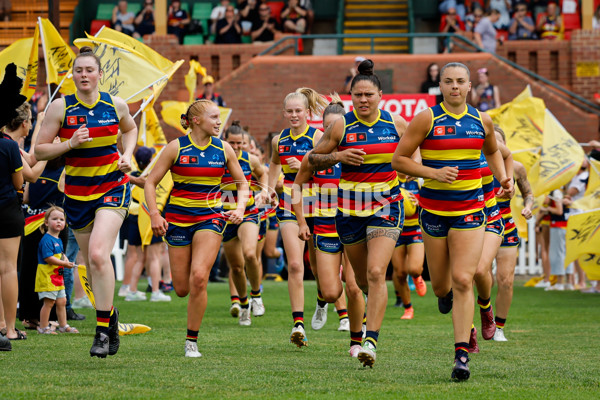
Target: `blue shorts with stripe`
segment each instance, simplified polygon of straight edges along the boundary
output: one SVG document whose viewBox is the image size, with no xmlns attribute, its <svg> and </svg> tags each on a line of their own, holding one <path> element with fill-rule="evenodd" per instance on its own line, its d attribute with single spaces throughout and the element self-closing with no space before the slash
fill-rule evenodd
<svg viewBox="0 0 600 400">
<path fill-rule="evenodd" d="M 343 245 L 351 245 L 360 243 L 365 241 L 367 237 L 367 230 L 370 228 L 381 228 L 402 230 L 404 219 L 404 208 L 402 202 L 396 201 L 384 207 L 376 212 L 372 215 L 363 217 L 355 216 L 344 214 L 338 210 L 335 219 L 336 227 L 340 240 Z"/>
<path fill-rule="evenodd" d="M 487 207 L 484 209 L 486 216 L 486 221 L 485 232 L 490 232 L 502 237 L 504 232 L 504 225 L 505 227 L 504 221 L 502 217 L 497 218 L 496 220 L 492 220 L 500 215 L 500 210 L 497 204 L 492 207 Z"/>
<path fill-rule="evenodd" d="M 265 239 L 266 233 L 267 231 L 268 219 L 262 219 L 260 220 L 259 231 L 258 240 L 259 242 Z"/>
<path fill-rule="evenodd" d="M 424 209 L 421 209 L 419 216 L 419 222 L 421 226 L 422 232 L 432 237 L 439 238 L 446 238 L 450 229 L 459 230 L 471 230 L 479 228 L 486 223 L 486 218 L 483 210 L 468 214 L 459 216 L 444 216 L 431 213 Z"/>
<path fill-rule="evenodd" d="M 270 215 L 268 218 L 268 224 L 267 229 L 270 230 L 278 230 L 279 228 L 279 222 L 276 215 Z"/>
<path fill-rule="evenodd" d="M 328 236 L 318 235 L 314 234 L 313 238 L 315 249 L 322 252 L 330 254 L 338 254 L 343 250 L 343 246 L 338 236 Z"/>
<path fill-rule="evenodd" d="M 67 217 L 67 221 L 71 229 L 76 230 L 84 229 L 94 222 L 95 216 L 97 211 L 103 209 L 121 209 L 128 210 L 131 198 L 130 185 L 125 183 L 110 190 L 98 199 L 82 201 L 73 199 L 65 195 L 64 207 Z"/>
<path fill-rule="evenodd" d="M 188 246 L 192 244 L 194 234 L 198 231 L 209 231 L 221 235 L 223 235 L 227 222 L 224 218 L 214 218 L 208 220 L 202 221 L 193 225 L 184 227 L 171 224 L 170 223 L 165 238 L 165 240 L 169 246 L 178 247 Z"/>
<path fill-rule="evenodd" d="M 418 225 L 416 226 L 404 226 L 403 230 L 396 243 L 396 248 L 404 245 L 407 246 L 414 244 L 423 243 L 422 233 L 421 229 Z"/>
<path fill-rule="evenodd" d="M 138 215 L 129 215 L 126 219 L 124 223 L 126 227 L 127 236 L 126 237 L 129 245 L 136 246 L 142 246 L 142 241 L 138 223 Z M 153 235 L 150 244 L 154 244 L 163 242 L 162 237 Z"/>
<path fill-rule="evenodd" d="M 500 247 L 518 247 L 520 244 L 520 238 L 518 234 L 518 230 L 516 228 L 511 231 L 507 233 L 505 233 L 503 237 L 503 241 Z"/>
<path fill-rule="evenodd" d="M 260 217 L 258 213 L 254 213 L 245 216 L 240 224 L 227 223 L 224 233 L 223 242 L 227 242 L 237 237 L 238 229 L 242 224 L 247 223 L 252 223 L 258 225 L 260 224 Z"/>
</svg>

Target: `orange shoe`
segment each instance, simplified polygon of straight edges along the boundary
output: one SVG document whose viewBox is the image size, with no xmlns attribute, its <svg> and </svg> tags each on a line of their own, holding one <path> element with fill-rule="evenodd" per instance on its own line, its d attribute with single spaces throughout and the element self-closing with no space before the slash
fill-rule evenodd
<svg viewBox="0 0 600 400">
<path fill-rule="evenodd" d="M 403 320 L 410 320 L 414 318 L 414 308 L 411 306 L 410 308 L 406 308 L 402 317 L 400 318 Z"/>
<path fill-rule="evenodd" d="M 427 287 L 425 282 L 421 275 L 418 277 L 413 279 L 415 286 L 417 294 L 422 297 L 427 293 Z"/>
</svg>

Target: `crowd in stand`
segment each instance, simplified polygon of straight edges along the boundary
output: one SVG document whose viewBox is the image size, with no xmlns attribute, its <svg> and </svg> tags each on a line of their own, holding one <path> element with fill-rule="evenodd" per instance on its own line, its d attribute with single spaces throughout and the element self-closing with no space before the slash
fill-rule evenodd
<svg viewBox="0 0 600 400">
<path fill-rule="evenodd" d="M 555 1 L 491 0 L 440 0 L 439 9 L 441 16 L 439 31 L 445 33 L 455 33 L 471 39 L 486 51 L 495 52 L 497 43 L 506 40 L 561 40 L 565 38 L 565 15 L 575 15 L 578 11 L 577 1 L 566 0 L 559 3 Z M 453 43 L 447 40 L 442 43 L 442 52 L 452 52 Z M 594 29 L 599 27 L 597 22 L 600 15 L 600 6 L 596 9 Z"/>
<path fill-rule="evenodd" d="M 207 26 L 208 32 L 204 31 L 202 21 L 191 19 L 192 15 L 182 5 L 181 0 L 172 0 L 168 6 L 167 32 L 176 35 L 182 45 L 186 35 L 192 35 L 201 34 L 211 41 L 218 44 L 231 44 L 247 42 L 268 42 L 274 40 L 276 34 L 281 32 L 296 34 L 309 33 L 314 19 L 314 11 L 310 0 L 289 0 L 285 2 L 275 2 L 263 0 L 242 0 L 235 3 L 228 0 L 222 0 L 211 11 Z M 127 0 L 120 0 L 114 8 L 111 23 L 113 28 L 138 39 L 155 32 L 154 12 L 154 0 L 145 0 L 142 8 L 137 14 L 127 11 L 128 5 Z"/>
</svg>

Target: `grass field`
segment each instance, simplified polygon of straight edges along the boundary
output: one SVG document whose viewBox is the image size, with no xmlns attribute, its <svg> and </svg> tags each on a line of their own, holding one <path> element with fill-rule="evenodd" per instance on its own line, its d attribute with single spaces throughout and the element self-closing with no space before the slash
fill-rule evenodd
<svg viewBox="0 0 600 400">
<path fill-rule="evenodd" d="M 330 305 L 329 320 L 321 331 L 311 331 L 310 322 L 316 299 L 315 282 L 306 282 L 306 317 L 309 346 L 300 350 L 288 342 L 292 324 L 286 283 L 266 282 L 264 286 L 265 317 L 253 318 L 251 327 L 240 327 L 228 312 L 229 296 L 226 284 L 209 284 L 209 304 L 199 338 L 200 359 L 187 359 L 182 356 L 186 329 L 186 299 L 173 298 L 171 303 L 129 303 L 117 299 L 122 321 L 147 324 L 154 329 L 149 333 L 122 337 L 119 354 L 104 360 L 88 357 L 95 324 L 93 310 L 84 310 L 87 320 L 74 325 L 80 329 L 81 335 L 39 335 L 29 330 L 29 340 L 13 343 L 13 352 L 0 353 L 0 399 L 36 398 L 72 399 L 151 398 L 257 398 L 396 399 L 400 398 L 521 399 L 600 399 L 600 296 L 568 292 L 544 292 L 539 289 L 516 287 L 513 305 L 506 327 L 507 343 L 485 342 L 480 338 L 481 353 L 472 355 L 470 381 L 455 384 L 449 380 L 453 356 L 451 316 L 438 314 L 436 300 L 431 291 L 422 299 L 413 294 L 415 320 L 401 321 L 402 310 L 389 305 L 380 336 L 377 361 L 373 369 L 362 368 L 357 360 L 348 357 L 349 334 L 337 331 L 337 315 Z M 389 304 L 393 304 L 391 282 Z"/>
</svg>

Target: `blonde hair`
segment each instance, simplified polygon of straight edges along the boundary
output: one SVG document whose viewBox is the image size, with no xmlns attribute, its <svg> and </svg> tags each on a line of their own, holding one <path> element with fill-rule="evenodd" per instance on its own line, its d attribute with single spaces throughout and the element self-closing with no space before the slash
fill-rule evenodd
<svg viewBox="0 0 600 400">
<path fill-rule="evenodd" d="M 216 105 L 211 100 L 201 99 L 202 100 L 197 100 L 190 105 L 187 110 L 185 114 L 182 114 L 180 122 L 182 127 L 187 130 L 191 125 L 190 120 L 195 116 L 200 116 L 204 114 L 210 105 Z"/>
<path fill-rule="evenodd" d="M 64 209 L 58 206 L 54 205 L 51 205 L 46 211 L 44 215 L 44 223 L 40 228 L 44 233 L 48 231 L 47 224 L 48 226 L 48 221 L 52 212 L 57 211 L 61 213 L 66 217 L 66 215 Z"/>
<path fill-rule="evenodd" d="M 302 87 L 291 93 L 286 96 L 284 100 L 284 109 L 286 106 L 288 101 L 293 98 L 300 99 L 303 103 L 306 109 L 308 109 L 312 115 L 321 115 L 322 112 L 327 106 L 329 104 L 326 99 L 313 89 L 305 87 Z"/>
<path fill-rule="evenodd" d="M 334 114 L 345 115 L 345 110 L 344 105 L 342 101 L 337 92 L 332 93 L 334 94 L 330 94 L 331 100 L 323 112 L 323 120 L 325 120 L 326 116 L 330 114 Z"/>
</svg>

